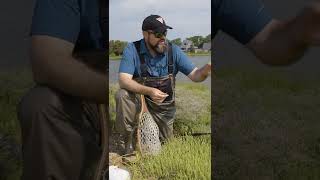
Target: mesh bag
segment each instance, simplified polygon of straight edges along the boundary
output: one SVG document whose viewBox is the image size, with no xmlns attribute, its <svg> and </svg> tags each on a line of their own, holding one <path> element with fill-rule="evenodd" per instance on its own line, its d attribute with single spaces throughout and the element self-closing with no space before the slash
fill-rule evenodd
<svg viewBox="0 0 320 180">
<path fill-rule="evenodd" d="M 142 154 L 151 155 L 155 155 L 159 153 L 161 149 L 161 143 L 159 137 L 159 128 L 152 116 L 147 109 L 145 102 L 143 94 L 141 98 L 142 106 L 142 107 L 145 106 L 145 108 L 142 108 L 138 121 L 137 137 L 138 149 L 141 153 Z"/>
</svg>

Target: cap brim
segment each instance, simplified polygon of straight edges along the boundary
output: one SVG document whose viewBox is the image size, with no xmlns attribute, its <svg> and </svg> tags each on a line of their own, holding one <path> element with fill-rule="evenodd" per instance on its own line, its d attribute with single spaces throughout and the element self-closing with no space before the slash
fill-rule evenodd
<svg viewBox="0 0 320 180">
<path fill-rule="evenodd" d="M 168 30 L 169 29 L 174 29 L 172 27 L 168 26 L 166 26 Z"/>
<path fill-rule="evenodd" d="M 164 32 L 168 29 L 174 29 L 172 27 L 168 26 L 163 26 L 161 27 L 160 27 L 154 30 L 156 32 L 164 33 L 162 32 Z"/>
</svg>

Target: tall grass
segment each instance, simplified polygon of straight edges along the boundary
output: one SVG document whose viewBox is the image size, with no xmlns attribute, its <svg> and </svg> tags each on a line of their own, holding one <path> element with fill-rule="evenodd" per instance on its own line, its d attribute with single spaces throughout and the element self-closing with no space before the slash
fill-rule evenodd
<svg viewBox="0 0 320 180">
<path fill-rule="evenodd" d="M 133 164 L 128 167 L 133 175 L 132 179 L 135 180 L 160 179 L 181 180 L 186 179 L 209 180 L 211 179 L 211 142 L 209 136 L 196 138 L 189 136 L 184 137 L 176 138 L 168 142 L 164 145 L 160 154 L 156 156 L 152 157 L 141 157 L 137 162 Z"/>
</svg>

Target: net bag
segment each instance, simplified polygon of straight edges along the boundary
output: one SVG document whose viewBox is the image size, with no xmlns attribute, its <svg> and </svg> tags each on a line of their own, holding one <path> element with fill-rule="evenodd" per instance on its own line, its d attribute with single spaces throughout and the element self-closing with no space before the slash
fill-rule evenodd
<svg viewBox="0 0 320 180">
<path fill-rule="evenodd" d="M 137 139 L 137 143 L 138 151 L 143 155 L 155 155 L 159 153 L 161 149 L 161 143 L 159 137 L 159 128 L 152 116 L 148 110 L 146 104 L 145 105 L 145 100 L 143 95 L 141 95 L 141 101 L 142 109 L 138 119 Z"/>
</svg>

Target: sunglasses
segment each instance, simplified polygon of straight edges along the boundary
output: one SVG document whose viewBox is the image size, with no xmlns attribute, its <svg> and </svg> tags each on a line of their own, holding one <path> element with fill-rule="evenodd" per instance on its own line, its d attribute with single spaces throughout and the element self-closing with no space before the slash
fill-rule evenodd
<svg viewBox="0 0 320 180">
<path fill-rule="evenodd" d="M 158 32 L 148 31 L 148 33 L 150 33 L 154 34 L 156 38 L 166 37 L 167 33 L 167 31 L 166 31 L 162 33 Z"/>
</svg>

